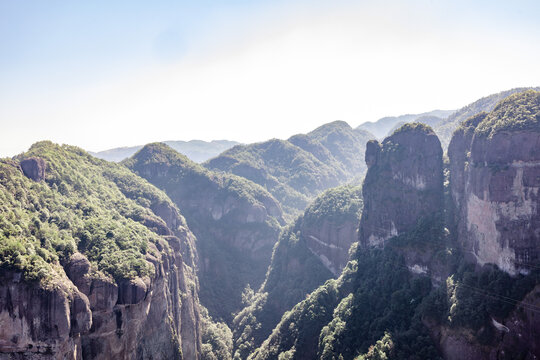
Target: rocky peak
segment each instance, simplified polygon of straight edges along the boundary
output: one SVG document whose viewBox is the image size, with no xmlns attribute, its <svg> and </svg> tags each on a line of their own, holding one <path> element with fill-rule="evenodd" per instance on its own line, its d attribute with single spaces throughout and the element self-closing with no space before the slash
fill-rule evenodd
<svg viewBox="0 0 540 360">
<path fill-rule="evenodd" d="M 540 92 L 532 90 L 510 96 L 502 101 L 488 114 L 481 114 L 468 120 L 453 135 L 449 149 L 451 172 L 451 188 L 456 214 L 456 223 L 459 241 L 466 251 L 480 264 L 492 263 L 511 274 L 526 272 L 531 263 L 538 259 L 540 246 Z"/>
<path fill-rule="evenodd" d="M 359 238 L 362 245 L 367 246 L 383 246 L 385 241 L 389 238 L 411 230 L 421 219 L 430 217 L 439 213 L 443 207 L 443 178 L 442 149 L 438 138 L 429 126 L 418 123 L 404 124 L 380 144 L 376 141 L 368 141 L 366 148 L 366 162 L 369 168 L 363 186 L 364 209 L 360 223 Z"/>
</svg>

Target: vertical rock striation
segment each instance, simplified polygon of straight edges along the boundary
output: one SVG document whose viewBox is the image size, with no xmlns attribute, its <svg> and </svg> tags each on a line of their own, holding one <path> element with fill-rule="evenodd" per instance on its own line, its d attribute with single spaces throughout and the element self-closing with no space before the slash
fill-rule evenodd
<svg viewBox="0 0 540 360">
<path fill-rule="evenodd" d="M 430 127 L 417 123 L 404 125 L 381 143 L 372 140 L 367 143 L 365 158 L 368 166 L 368 171 L 363 186 L 364 208 L 360 224 L 359 237 L 361 245 L 366 246 L 383 247 L 385 241 L 389 238 L 411 230 L 422 220 L 435 216 L 440 213 L 443 208 L 443 174 L 442 149 L 439 140 Z"/>
<path fill-rule="evenodd" d="M 199 359 L 201 352 L 201 323 L 199 311 L 198 282 L 195 272 L 198 261 L 194 237 L 181 214 L 166 195 L 121 165 L 112 164 L 93 158 L 78 148 L 55 145 L 49 141 L 36 144 L 18 159 L 0 160 L 0 359 Z"/>
<path fill-rule="evenodd" d="M 491 113 L 482 113 L 469 119 L 454 133 L 449 148 L 451 179 L 451 192 L 455 210 L 455 216 L 458 238 L 464 250 L 474 258 L 479 264 L 492 263 L 510 274 L 525 272 L 538 259 L 540 243 L 540 92 L 528 91 L 523 93 L 510 96 L 495 107 Z"/>
</svg>

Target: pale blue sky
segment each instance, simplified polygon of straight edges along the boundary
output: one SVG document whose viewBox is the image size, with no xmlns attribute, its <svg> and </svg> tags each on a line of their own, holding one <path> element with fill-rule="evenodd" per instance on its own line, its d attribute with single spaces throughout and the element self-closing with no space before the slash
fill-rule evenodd
<svg viewBox="0 0 540 360">
<path fill-rule="evenodd" d="M 47 139 L 95 150 L 162 140 L 217 139 L 225 138 L 244 142 L 259 141 L 272 137 L 284 138 L 336 119 L 345 120 L 353 126 L 388 115 L 456 108 L 489 94 L 514 87 L 540 85 L 540 6 L 538 1 L 277 1 L 22 1 L 0 0 L 0 156 L 14 155 L 38 140 Z"/>
</svg>

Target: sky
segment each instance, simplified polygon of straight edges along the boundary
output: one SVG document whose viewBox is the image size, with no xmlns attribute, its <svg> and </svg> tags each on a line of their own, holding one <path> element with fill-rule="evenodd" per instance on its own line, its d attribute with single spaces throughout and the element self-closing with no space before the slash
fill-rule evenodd
<svg viewBox="0 0 540 360">
<path fill-rule="evenodd" d="M 44 139 L 78 146 L 93 151 L 165 140 L 226 139 L 248 143 L 304 133 L 330 121 L 343 120 L 354 126 L 383 117 L 441 109 L 457 109 L 484 96 L 515 87 L 540 85 L 540 2 L 535 0 L 495 1 L 429 0 L 391 1 L 305 0 L 167 1 L 112 1 L 0 0 L 0 157 L 12 156 L 24 151 L 34 142 Z"/>
</svg>

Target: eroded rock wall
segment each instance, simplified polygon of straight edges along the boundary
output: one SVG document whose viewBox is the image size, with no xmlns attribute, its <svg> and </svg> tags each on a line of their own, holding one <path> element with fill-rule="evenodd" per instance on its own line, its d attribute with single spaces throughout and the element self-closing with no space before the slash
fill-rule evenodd
<svg viewBox="0 0 540 360">
<path fill-rule="evenodd" d="M 64 265 L 65 275 L 42 282 L 30 283 L 22 280 L 21 272 L 4 272 L 0 278 L 0 359 L 139 359 L 198 359 L 201 351 L 201 335 L 198 299 L 198 285 L 192 258 L 185 251 L 186 243 L 194 242 L 194 237 L 189 230 L 180 226 L 177 230 L 169 232 L 177 234 L 162 237 L 158 243 L 150 243 L 146 260 L 154 266 L 155 276 L 117 281 L 98 272 L 83 254 L 76 252 Z"/>
<path fill-rule="evenodd" d="M 540 132 L 530 131 L 508 131 L 498 132 L 491 137 L 475 134 L 475 128 L 479 123 L 469 122 L 454 134 L 449 149 L 451 169 L 451 188 L 456 214 L 458 239 L 466 252 L 472 255 L 479 264 L 492 263 L 509 273 L 527 272 L 527 268 L 537 260 L 540 247 Z"/>
<path fill-rule="evenodd" d="M 428 126 L 421 124 L 406 124 L 381 143 L 374 141 L 368 142 L 365 155 L 368 171 L 363 186 L 364 209 L 362 215 L 359 232 L 360 245 L 382 247 L 387 239 L 413 229 L 422 220 L 439 214 L 443 208 L 443 173 L 442 150 L 440 143 L 436 135 Z"/>
</svg>

